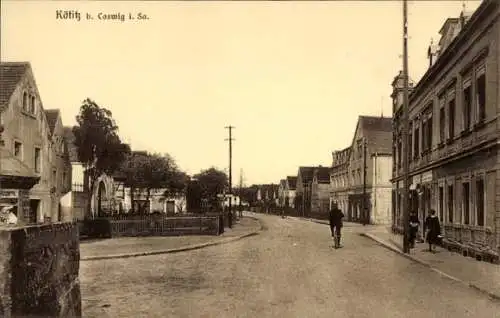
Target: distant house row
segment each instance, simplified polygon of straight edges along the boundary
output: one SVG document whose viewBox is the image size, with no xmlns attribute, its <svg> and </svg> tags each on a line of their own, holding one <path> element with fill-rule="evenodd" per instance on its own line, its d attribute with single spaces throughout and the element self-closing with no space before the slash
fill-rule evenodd
<svg viewBox="0 0 500 318">
<path fill-rule="evenodd" d="M 278 207 L 291 209 L 294 214 L 305 217 L 326 218 L 334 201 L 344 213 L 347 220 L 377 224 L 390 224 L 391 216 L 392 138 L 392 121 L 391 117 L 360 116 L 357 123 L 351 145 L 341 150 L 332 152 L 332 163 L 331 167 L 317 166 L 299 166 L 296 176 L 288 176 L 280 181 L 278 189 Z"/>
</svg>

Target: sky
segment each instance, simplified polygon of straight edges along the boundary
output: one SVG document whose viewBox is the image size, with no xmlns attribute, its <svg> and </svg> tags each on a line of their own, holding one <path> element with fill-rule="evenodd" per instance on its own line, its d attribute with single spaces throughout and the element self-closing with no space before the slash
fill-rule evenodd
<svg viewBox="0 0 500 318">
<path fill-rule="evenodd" d="M 350 146 L 359 115 L 391 116 L 391 82 L 402 67 L 402 1 L 245 2 L 105 1 L 5 1 L 1 5 L 1 61 L 31 61 L 44 109 L 61 109 L 63 125 L 73 125 L 81 103 L 87 97 L 111 111 L 120 129 L 120 135 L 125 142 L 131 142 L 132 149 L 171 154 L 182 169 L 192 175 L 213 166 L 227 171 L 229 164 L 227 125 L 233 125 L 233 184 L 239 184 L 241 170 L 244 184 L 277 183 L 288 175 L 296 175 L 300 165 L 331 165 L 331 152 Z M 447 17 L 459 16 L 464 2 L 468 11 L 476 9 L 481 1 L 409 1 L 409 72 L 412 79 L 417 82 L 428 68 L 427 49 L 431 39 L 439 40 L 438 32 Z M 100 20 L 98 14 L 146 15 L 148 19 Z M 81 20 L 57 18 L 57 10 L 80 12 Z M 89 13 L 93 20 L 85 19 Z"/>
</svg>

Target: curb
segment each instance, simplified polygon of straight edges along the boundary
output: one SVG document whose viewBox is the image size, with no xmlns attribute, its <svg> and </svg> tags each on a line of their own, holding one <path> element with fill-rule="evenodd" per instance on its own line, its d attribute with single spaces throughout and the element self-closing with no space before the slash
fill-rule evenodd
<svg viewBox="0 0 500 318">
<path fill-rule="evenodd" d="M 145 256 L 164 254 L 168 254 L 181 252 L 194 250 L 203 248 L 211 246 L 220 245 L 240 240 L 249 237 L 257 235 L 264 229 L 262 222 L 258 219 L 253 217 L 248 217 L 259 221 L 260 227 L 258 230 L 254 231 L 234 237 L 226 238 L 210 242 L 186 246 L 178 248 L 163 250 L 152 251 L 142 252 L 123 254 L 107 255 L 101 256 L 92 256 L 80 258 L 80 261 L 86 261 L 103 260 L 112 259 L 127 258 Z"/>
<path fill-rule="evenodd" d="M 500 301 L 500 295 L 496 294 L 478 286 L 473 283 L 468 282 L 448 274 L 440 270 L 433 266 L 429 263 L 422 260 L 410 254 L 403 253 L 401 250 L 370 233 L 360 233 L 360 236 L 366 237 L 378 243 L 384 247 L 402 256 L 407 258 L 428 268 L 429 268 L 440 275 L 454 281 L 473 289 L 487 296 L 496 301 Z"/>
</svg>

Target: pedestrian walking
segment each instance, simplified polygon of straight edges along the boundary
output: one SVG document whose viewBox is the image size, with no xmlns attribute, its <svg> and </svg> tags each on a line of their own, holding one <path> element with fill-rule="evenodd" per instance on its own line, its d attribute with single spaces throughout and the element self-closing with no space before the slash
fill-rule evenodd
<svg viewBox="0 0 500 318">
<path fill-rule="evenodd" d="M 439 242 L 439 240 L 441 233 L 440 223 L 435 211 L 433 208 L 430 212 L 430 215 L 426 218 L 425 223 L 425 228 L 427 231 L 426 239 L 429 245 L 429 250 L 430 252 L 434 252 L 433 246 L 437 245 Z"/>
<path fill-rule="evenodd" d="M 410 225 L 409 236 L 410 248 L 414 248 L 415 246 L 415 242 L 418 231 L 419 225 L 420 227 L 420 222 L 417 215 L 414 210 L 412 211 L 409 218 L 409 227 Z"/>
<path fill-rule="evenodd" d="M 343 225 L 342 218 L 343 220 L 344 215 L 340 209 L 339 210 L 338 206 L 336 202 L 334 202 L 330 211 L 329 216 L 329 222 L 332 236 L 334 240 L 334 248 L 338 248 L 342 247 L 340 243 L 341 237 L 341 229 Z"/>
</svg>

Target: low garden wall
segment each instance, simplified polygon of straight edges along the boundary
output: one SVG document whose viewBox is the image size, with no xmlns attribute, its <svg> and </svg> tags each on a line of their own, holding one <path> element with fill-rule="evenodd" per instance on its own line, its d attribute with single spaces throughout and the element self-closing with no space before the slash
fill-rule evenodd
<svg viewBox="0 0 500 318">
<path fill-rule="evenodd" d="M 82 317 L 81 299 L 79 279 L 79 263 L 80 257 L 78 231 L 76 223 L 55 223 L 20 227 L 8 227 L 0 228 L 0 291 L 0 317 Z"/>
<path fill-rule="evenodd" d="M 133 236 L 173 236 L 196 235 L 218 235 L 222 233 L 224 227 L 222 217 L 218 215 L 212 216 L 198 216 L 194 217 L 184 216 L 180 217 L 150 216 L 127 216 L 93 219 L 84 221 L 82 227 L 81 234 L 91 238 L 103 238 Z"/>
</svg>

